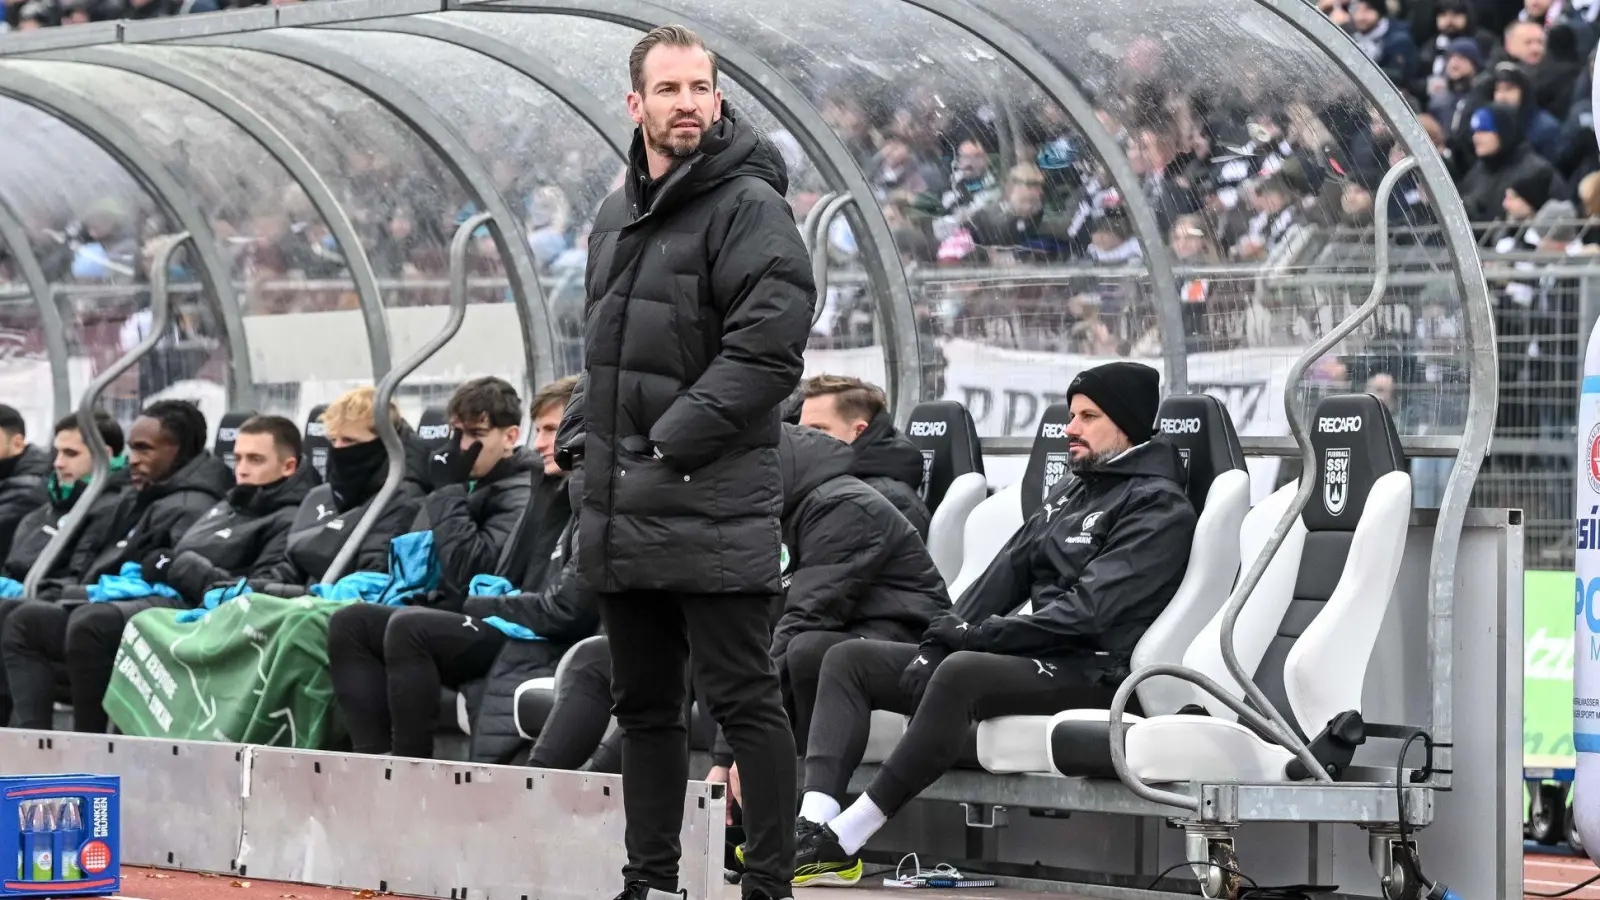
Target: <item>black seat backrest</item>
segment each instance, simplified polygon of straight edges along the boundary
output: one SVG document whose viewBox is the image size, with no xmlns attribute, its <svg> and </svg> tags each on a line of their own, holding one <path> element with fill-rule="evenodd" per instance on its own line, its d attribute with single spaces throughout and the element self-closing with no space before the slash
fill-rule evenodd
<svg viewBox="0 0 1600 900">
<path fill-rule="evenodd" d="M 1257 685 L 1297 732 L 1302 730 L 1291 710 L 1284 683 L 1285 665 L 1290 650 L 1327 603 L 1343 572 L 1357 526 L 1374 483 L 1384 475 L 1407 468 L 1398 433 L 1387 408 L 1370 394 L 1344 394 L 1323 398 L 1306 426 L 1316 457 L 1315 488 L 1301 517 L 1307 531 L 1293 598 L 1253 677 Z"/>
<path fill-rule="evenodd" d="M 1046 498 L 1066 475 L 1070 464 L 1069 442 L 1065 430 L 1072 417 L 1070 402 L 1057 402 L 1048 406 L 1041 417 L 1022 482 L 1021 510 L 1024 521 L 1042 506 Z"/>
<path fill-rule="evenodd" d="M 311 410 L 306 423 L 302 439 L 303 453 L 320 476 L 325 480 L 328 456 L 332 444 L 327 437 L 325 428 L 321 421 L 321 417 L 327 408 L 328 404 L 319 404 Z"/>
<path fill-rule="evenodd" d="M 930 512 L 936 509 L 952 483 L 958 476 L 969 473 L 984 474 L 982 454 L 976 427 L 970 412 L 960 403 L 952 401 L 932 401 L 919 404 L 912 410 L 906 432 L 907 437 L 923 455 L 923 480 L 920 493 Z"/>
<path fill-rule="evenodd" d="M 445 408 L 441 407 L 431 406 L 423 410 L 417 430 L 417 435 L 420 440 L 431 449 L 443 444 L 449 436 L 450 429 Z"/>
<path fill-rule="evenodd" d="M 213 447 L 213 454 L 231 469 L 236 461 L 234 450 L 239 426 L 258 413 L 248 410 L 227 412 L 220 420 Z"/>
<path fill-rule="evenodd" d="M 1246 469 L 1243 451 L 1229 414 L 1223 404 L 1215 397 L 1199 394 L 1166 397 L 1158 409 L 1157 433 L 1159 438 L 1175 445 L 1183 458 L 1187 476 L 1187 493 L 1197 514 L 1203 509 L 1212 483 L 1222 472 Z"/>
</svg>

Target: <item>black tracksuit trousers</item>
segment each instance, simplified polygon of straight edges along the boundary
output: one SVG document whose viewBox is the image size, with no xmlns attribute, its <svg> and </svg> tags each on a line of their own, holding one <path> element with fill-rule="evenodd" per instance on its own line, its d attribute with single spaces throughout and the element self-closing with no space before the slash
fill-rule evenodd
<svg viewBox="0 0 1600 900">
<path fill-rule="evenodd" d="M 940 662 L 901 740 L 865 791 L 876 806 L 891 817 L 958 761 L 973 722 L 1012 715 L 1043 715 L 1076 708 L 1109 708 L 1118 683 L 1101 675 L 1101 668 L 1077 668 L 1068 662 L 960 651 Z M 805 788 L 845 800 L 849 779 L 866 751 L 872 709 L 912 715 L 912 699 L 899 688 L 900 677 L 919 652 L 917 645 L 865 640 L 842 643 L 828 651 L 822 668 L 805 761 Z"/>
<path fill-rule="evenodd" d="M 508 638 L 493 627 L 465 615 L 429 608 L 358 603 L 337 612 L 330 618 L 327 645 L 334 692 L 346 722 L 355 752 L 432 759 L 442 686 L 458 688 L 467 681 L 485 676 Z"/>
<path fill-rule="evenodd" d="M 794 867 L 795 749 L 777 672 L 768 654 L 771 599 L 761 596 L 637 592 L 600 595 L 600 609 L 612 656 L 613 712 L 623 733 L 626 881 L 642 880 L 661 891 L 677 890 L 688 767 L 688 742 L 684 709 L 688 699 L 690 668 L 697 693 L 727 737 L 741 772 L 747 835 L 743 895 L 761 892 L 772 898 L 790 897 Z"/>
<path fill-rule="evenodd" d="M 157 595 L 139 599 L 98 603 L 63 603 L 39 601 L 25 602 L 6 617 L 0 643 L 7 683 L 14 705 L 13 718 L 16 728 L 51 729 L 53 722 L 53 708 L 63 663 L 69 680 L 75 731 L 104 734 L 110 723 L 102 704 L 111 679 L 115 659 L 128 618 L 149 608 L 183 606 L 182 602 Z"/>
</svg>

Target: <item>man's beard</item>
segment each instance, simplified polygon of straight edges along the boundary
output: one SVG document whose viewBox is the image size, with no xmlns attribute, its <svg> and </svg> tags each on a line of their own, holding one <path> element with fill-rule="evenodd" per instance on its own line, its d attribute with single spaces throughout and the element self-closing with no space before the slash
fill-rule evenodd
<svg viewBox="0 0 1600 900">
<path fill-rule="evenodd" d="M 676 116 L 664 125 L 646 120 L 646 137 L 649 148 L 659 154 L 676 159 L 684 159 L 696 153 L 709 125 L 697 116 Z M 676 135 L 673 126 L 690 120 L 700 126 L 698 130 L 688 135 Z"/>
<path fill-rule="evenodd" d="M 1071 446 L 1081 446 L 1090 451 L 1082 456 L 1070 456 L 1069 467 L 1075 473 L 1091 472 L 1103 469 L 1111 460 L 1125 452 L 1125 448 L 1113 448 L 1096 452 L 1091 449 L 1085 444 L 1075 444 Z"/>
</svg>

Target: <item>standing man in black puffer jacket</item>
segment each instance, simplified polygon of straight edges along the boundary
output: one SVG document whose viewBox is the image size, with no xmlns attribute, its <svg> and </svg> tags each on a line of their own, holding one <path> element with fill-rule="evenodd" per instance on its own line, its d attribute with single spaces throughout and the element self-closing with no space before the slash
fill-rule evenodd
<svg viewBox="0 0 1600 900">
<path fill-rule="evenodd" d="M 817 375 L 802 383 L 803 401 L 800 424 L 822 431 L 851 446 L 855 457 L 849 472 L 884 495 L 913 525 L 922 539 L 926 542 L 931 518 L 924 499 L 924 459 L 922 453 L 894 427 L 884 390 L 858 378 L 832 375 Z"/>
<path fill-rule="evenodd" d="M 50 455 L 27 442 L 26 427 L 21 414 L 11 406 L 0 404 L 0 560 L 7 556 L 14 535 L 21 520 L 46 501 L 45 482 L 51 471 Z"/>
<path fill-rule="evenodd" d="M 815 299 L 809 256 L 786 200 L 787 170 L 779 150 L 722 101 L 714 58 L 690 30 L 669 24 L 649 32 L 630 53 L 629 113 L 638 125 L 623 187 L 605 200 L 591 230 L 586 278 L 585 373 L 561 428 L 562 469 L 573 471 L 572 452 L 584 454 L 584 492 L 579 517 L 579 567 L 584 589 L 596 594 L 613 653 L 613 709 L 623 732 L 627 862 L 622 900 L 676 897 L 688 763 L 684 705 L 689 664 L 711 714 L 722 726 L 746 775 L 744 790 L 749 849 L 743 897 L 791 897 L 795 779 L 794 745 L 769 647 L 769 608 L 779 593 L 779 405 L 798 385 Z"/>
</svg>

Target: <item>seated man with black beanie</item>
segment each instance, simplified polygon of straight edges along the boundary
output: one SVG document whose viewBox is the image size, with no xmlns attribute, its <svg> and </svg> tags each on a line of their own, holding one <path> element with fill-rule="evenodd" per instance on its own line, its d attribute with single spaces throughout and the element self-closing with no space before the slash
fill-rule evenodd
<svg viewBox="0 0 1600 900">
<path fill-rule="evenodd" d="M 804 793 L 797 830 L 796 884 L 855 884 L 863 871 L 858 851 L 885 822 L 957 761 L 974 722 L 1005 715 L 1049 714 L 1069 708 L 1106 708 L 1129 671 L 1131 652 L 1142 634 L 1170 602 L 1185 572 L 1197 516 L 1185 492 L 1185 470 L 1177 448 L 1152 436 L 1159 402 L 1158 374 L 1147 366 L 1119 361 L 1081 372 L 1067 390 L 1074 417 L 1067 426 L 1071 473 L 1001 550 L 982 576 L 959 598 L 955 610 L 932 621 L 918 645 L 863 640 L 838 644 L 824 658 L 804 767 Z M 864 793 L 847 810 L 839 810 L 851 775 L 863 756 L 874 708 L 913 716 L 906 732 Z"/>
<path fill-rule="evenodd" d="M 153 606 L 175 606 L 181 603 L 160 595 L 102 603 L 87 603 L 85 584 L 94 584 L 103 576 L 117 576 L 126 562 L 142 563 L 154 550 L 174 546 L 185 532 L 231 488 L 234 474 L 206 449 L 208 430 L 205 418 L 195 405 L 186 401 L 160 401 L 147 406 L 126 435 L 132 490 L 121 495 L 115 511 L 89 524 L 78 548 L 93 554 L 90 563 L 67 584 L 55 579 L 48 587 L 59 600 L 35 600 L 24 604 L 8 618 L 0 642 L 18 728 L 50 728 L 56 681 L 54 667 L 64 660 L 69 674 L 76 731 L 103 733 L 109 723 L 101 704 L 109 680 L 117 642 L 129 616 Z"/>
<path fill-rule="evenodd" d="M 385 753 L 418 758 L 431 758 L 441 684 L 454 688 L 485 675 L 508 639 L 500 631 L 460 612 L 476 575 L 501 575 L 514 586 L 535 591 L 543 579 L 527 580 L 528 569 L 549 569 L 551 553 L 570 515 L 561 471 L 553 464 L 555 431 L 574 382 L 567 380 L 547 387 L 535 398 L 532 414 L 535 436 L 533 453 L 515 447 L 521 432 L 521 402 L 512 386 L 499 378 L 480 378 L 461 386 L 446 409 L 452 430 L 450 440 L 432 452 L 434 492 L 427 500 L 416 530 L 431 528 L 442 572 L 440 588 L 423 601 L 400 607 L 359 604 L 337 612 L 330 621 L 327 643 L 334 689 L 357 752 Z M 533 489 L 535 458 L 542 469 L 539 490 Z M 557 523 L 545 522 L 555 498 Z"/>
</svg>

